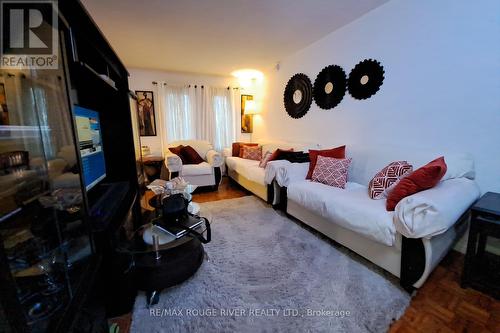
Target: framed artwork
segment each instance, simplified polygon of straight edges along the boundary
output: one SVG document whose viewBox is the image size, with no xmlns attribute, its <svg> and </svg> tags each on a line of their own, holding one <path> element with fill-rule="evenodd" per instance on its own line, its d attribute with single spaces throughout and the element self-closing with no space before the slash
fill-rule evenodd
<svg viewBox="0 0 500 333">
<path fill-rule="evenodd" d="M 137 98 L 137 107 L 139 122 L 139 128 L 140 136 L 156 136 L 156 128 L 155 115 L 153 95 L 153 91 L 135 91 Z"/>
<path fill-rule="evenodd" d="M 241 95 L 241 133 L 253 133 L 253 126 L 252 115 L 244 115 L 246 102 L 248 100 L 253 100 L 253 96 L 251 95 Z"/>
<path fill-rule="evenodd" d="M 0 125 L 10 125 L 9 119 L 9 115 L 6 101 L 5 86 L 3 83 L 0 83 Z"/>
</svg>

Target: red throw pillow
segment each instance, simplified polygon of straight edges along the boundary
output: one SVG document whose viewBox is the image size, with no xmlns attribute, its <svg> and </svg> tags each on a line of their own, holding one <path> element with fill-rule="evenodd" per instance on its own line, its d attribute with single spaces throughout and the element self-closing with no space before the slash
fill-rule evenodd
<svg viewBox="0 0 500 333">
<path fill-rule="evenodd" d="M 262 157 L 262 147 L 260 146 L 249 146 L 243 145 L 240 151 L 240 153 L 242 158 L 245 159 L 255 160 L 260 161 Z"/>
<path fill-rule="evenodd" d="M 279 159 L 283 152 L 292 152 L 294 151 L 293 148 L 287 149 L 288 150 L 278 148 L 273 152 L 268 161 L 268 162 L 271 161 Z"/>
<path fill-rule="evenodd" d="M 319 155 L 317 161 L 315 168 L 312 175 L 312 181 L 322 183 L 331 186 L 337 187 L 343 189 L 345 188 L 347 181 L 348 169 L 350 164 L 352 160 L 351 158 L 343 159 L 338 159 L 334 158 L 326 157 Z"/>
<path fill-rule="evenodd" d="M 232 156 L 235 157 L 241 157 L 240 155 L 240 151 L 241 145 L 245 144 L 246 145 L 256 146 L 259 144 L 255 143 L 250 143 L 236 142 L 232 144 Z"/>
<path fill-rule="evenodd" d="M 185 165 L 186 164 L 199 164 L 203 162 L 204 162 L 203 158 L 197 153 L 195 149 L 188 145 L 189 146 L 184 146 L 182 149 L 182 154 L 186 161 Z"/>
<path fill-rule="evenodd" d="M 387 211 L 394 211 L 395 207 L 403 198 L 419 192 L 433 187 L 438 184 L 447 171 L 447 167 L 443 155 L 418 169 L 400 180 L 399 182 L 389 194 L 387 199 L 386 206 Z"/>
<path fill-rule="evenodd" d="M 259 145 L 256 143 L 240 143 L 239 155 L 237 155 L 241 158 L 243 158 L 243 147 L 256 147 Z M 260 157 L 259 158 L 260 160 Z"/>
<path fill-rule="evenodd" d="M 172 147 L 168 148 L 172 153 L 178 156 L 181 160 L 183 164 L 186 164 L 187 162 L 185 158 L 182 154 L 182 149 L 185 147 L 182 145 L 180 145 L 176 147 Z"/>
<path fill-rule="evenodd" d="M 239 157 L 240 148 L 241 142 L 236 142 L 232 143 L 232 152 L 231 156 L 235 157 Z"/>
<path fill-rule="evenodd" d="M 309 150 L 309 154 L 310 162 L 308 174 L 307 173 L 306 179 L 311 179 L 314 169 L 316 165 L 317 159 L 318 156 L 331 157 L 331 158 L 344 159 L 345 157 L 345 147 L 347 146 L 343 145 L 345 146 L 340 146 L 335 148 L 324 150 Z"/>
</svg>

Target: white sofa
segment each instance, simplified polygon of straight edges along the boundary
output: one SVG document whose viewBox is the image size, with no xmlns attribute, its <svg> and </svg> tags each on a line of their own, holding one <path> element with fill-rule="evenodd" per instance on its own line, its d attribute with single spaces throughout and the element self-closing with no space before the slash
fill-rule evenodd
<svg viewBox="0 0 500 333">
<path fill-rule="evenodd" d="M 214 150 L 211 142 L 200 140 L 184 140 L 170 143 L 165 151 L 164 165 L 161 171 L 161 178 L 167 180 L 177 176 L 180 176 L 187 180 L 190 184 L 197 185 L 201 187 L 209 187 L 213 190 L 217 190 L 221 180 L 221 167 L 224 163 L 224 159 L 220 153 Z M 175 154 L 171 152 L 168 148 L 180 146 L 178 145 L 191 146 L 205 161 L 199 164 L 191 164 L 183 165 L 181 158 Z"/>
<path fill-rule="evenodd" d="M 278 170 L 276 180 L 278 184 L 286 189 L 286 212 L 400 278 L 401 285 L 407 289 L 418 288 L 424 283 L 430 273 L 463 233 L 467 227 L 469 207 L 478 199 L 480 192 L 474 180 L 475 176 L 473 158 L 466 154 L 446 154 L 397 148 L 375 148 L 347 146 L 346 156 L 353 157 L 345 190 L 306 180 L 309 163 L 293 163 Z M 398 160 L 407 160 L 416 169 L 443 154 L 448 167 L 447 173 L 436 187 L 404 198 L 396 207 L 395 212 L 388 212 L 385 208 L 386 200 L 371 200 L 368 194 L 368 183 L 375 174 L 390 162 Z"/>
<path fill-rule="evenodd" d="M 224 148 L 224 155 L 228 176 L 238 183 L 243 187 L 269 203 L 275 205 L 279 204 L 279 188 L 274 181 L 275 176 L 279 168 L 290 163 L 290 162 L 283 160 L 272 161 L 268 163 L 265 169 L 258 166 L 260 161 L 244 159 L 236 156 L 232 156 L 232 148 Z M 292 148 L 296 151 L 308 151 L 308 149 L 317 149 L 318 145 L 285 142 L 273 141 L 262 141 L 257 143 L 262 147 L 263 156 L 267 151 L 273 152 L 277 149 L 288 149 Z"/>
</svg>

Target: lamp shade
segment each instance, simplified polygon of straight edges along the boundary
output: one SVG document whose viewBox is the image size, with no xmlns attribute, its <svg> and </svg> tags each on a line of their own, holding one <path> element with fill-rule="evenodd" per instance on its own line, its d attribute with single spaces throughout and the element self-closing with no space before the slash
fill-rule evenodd
<svg viewBox="0 0 500 333">
<path fill-rule="evenodd" d="M 255 101 L 251 100 L 247 100 L 245 103 L 245 107 L 244 114 L 249 115 L 258 113 L 258 110 L 257 112 Z"/>
</svg>

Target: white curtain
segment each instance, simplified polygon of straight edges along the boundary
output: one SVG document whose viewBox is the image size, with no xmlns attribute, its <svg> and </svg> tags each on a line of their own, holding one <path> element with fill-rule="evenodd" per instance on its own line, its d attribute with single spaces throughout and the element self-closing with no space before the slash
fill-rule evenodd
<svg viewBox="0 0 500 333">
<path fill-rule="evenodd" d="M 167 85 L 165 88 L 165 108 L 167 112 L 164 112 L 165 115 L 166 135 L 168 142 L 179 140 L 185 140 L 192 139 L 195 133 L 193 108 L 192 101 L 189 94 L 189 89 L 185 87 L 176 87 Z"/>
<path fill-rule="evenodd" d="M 229 147 L 236 137 L 236 119 L 235 96 L 232 88 L 224 88 L 193 85 L 186 87 L 178 87 L 167 85 L 163 83 L 158 83 L 157 91 L 159 99 L 159 120 L 161 124 L 160 128 L 162 140 L 163 152 L 168 142 L 193 139 L 210 141 L 216 150 L 221 151 L 224 147 Z"/>
<path fill-rule="evenodd" d="M 213 109 L 215 134 L 213 136 L 213 144 L 216 149 L 220 151 L 226 147 L 229 147 L 235 138 L 233 129 L 234 127 L 234 117 L 235 119 L 233 104 L 231 100 L 232 88 L 211 88 L 209 92 L 210 95 L 211 105 Z"/>
</svg>

